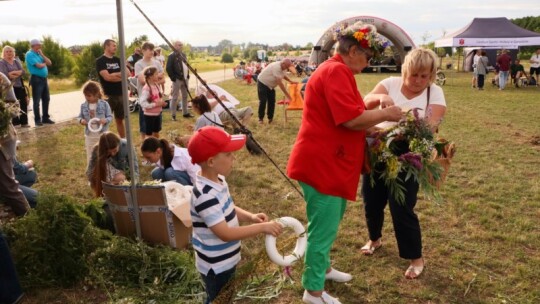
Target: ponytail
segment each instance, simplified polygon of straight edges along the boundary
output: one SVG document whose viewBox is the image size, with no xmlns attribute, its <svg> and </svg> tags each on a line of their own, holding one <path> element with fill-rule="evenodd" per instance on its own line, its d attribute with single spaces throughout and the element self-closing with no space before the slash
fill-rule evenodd
<svg viewBox="0 0 540 304">
<path fill-rule="evenodd" d="M 143 142 L 141 146 L 141 152 L 146 152 L 155 153 L 159 147 L 162 151 L 162 153 L 160 161 L 164 168 L 168 168 L 172 166 L 171 164 L 173 157 L 173 148 L 170 144 L 166 139 L 158 139 L 154 137 L 147 137 Z"/>
</svg>

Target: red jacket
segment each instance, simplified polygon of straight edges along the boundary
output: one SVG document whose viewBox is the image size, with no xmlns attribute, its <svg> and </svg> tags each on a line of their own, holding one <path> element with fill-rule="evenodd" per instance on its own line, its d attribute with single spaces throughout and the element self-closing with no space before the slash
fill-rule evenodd
<svg viewBox="0 0 540 304">
<path fill-rule="evenodd" d="M 311 76 L 306 87 L 304 108 L 301 126 L 290 156 L 287 169 L 288 175 L 292 178 L 307 184 L 324 194 L 341 197 L 351 201 L 355 201 L 363 162 L 365 139 L 365 131 L 356 131 L 345 128 L 342 124 L 362 114 L 365 109 L 365 105 L 358 89 L 353 73 L 344 63 L 340 55 L 336 55 L 323 63 Z"/>
</svg>

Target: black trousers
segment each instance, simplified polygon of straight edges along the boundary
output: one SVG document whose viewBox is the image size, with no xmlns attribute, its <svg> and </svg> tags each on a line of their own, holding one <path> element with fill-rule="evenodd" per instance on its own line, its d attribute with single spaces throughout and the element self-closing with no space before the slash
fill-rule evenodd
<svg viewBox="0 0 540 304">
<path fill-rule="evenodd" d="M 13 87 L 15 94 L 16 98 L 19 100 L 20 108 L 22 111 L 21 115 L 12 119 L 13 126 L 14 125 L 27 125 L 28 123 L 28 118 L 27 114 L 28 108 L 27 99 L 26 101 L 27 96 L 26 91 L 24 87 Z"/>
<path fill-rule="evenodd" d="M 478 74 L 477 78 L 478 80 L 478 88 L 483 88 L 484 86 L 485 79 L 485 75 L 483 74 Z"/>
<path fill-rule="evenodd" d="M 364 203 L 365 216 L 369 233 L 370 240 L 375 241 L 382 237 L 382 229 L 384 221 L 384 210 L 387 204 L 389 204 L 400 257 L 406 259 L 416 259 L 422 257 L 422 246 L 421 231 L 418 218 L 414 211 L 417 200 L 417 195 L 420 185 L 411 178 L 407 181 L 403 182 L 405 189 L 405 202 L 401 204 L 395 201 L 391 195 L 383 180 L 376 175 L 374 186 L 371 186 L 370 175 L 364 174 L 362 181 L 362 192 Z M 405 179 L 405 173 L 400 173 L 399 177 L 403 180 Z"/>
<path fill-rule="evenodd" d="M 263 120 L 266 109 L 266 105 L 268 105 L 268 109 L 267 116 L 269 120 L 273 120 L 276 100 L 276 94 L 274 89 L 271 89 L 259 81 L 257 84 L 258 93 L 259 101 L 258 116 L 259 120 Z"/>
<path fill-rule="evenodd" d="M 7 242 L 4 237 L 4 236 L 0 231 L 0 303 L 13 303 L 22 296 L 22 290 L 18 278 L 15 267 L 9 249 Z"/>
</svg>

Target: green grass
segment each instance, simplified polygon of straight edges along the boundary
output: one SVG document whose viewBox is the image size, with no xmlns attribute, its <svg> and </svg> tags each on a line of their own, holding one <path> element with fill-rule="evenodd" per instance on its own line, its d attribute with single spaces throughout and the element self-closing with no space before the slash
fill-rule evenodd
<svg viewBox="0 0 540 304">
<path fill-rule="evenodd" d="M 57 94 L 75 91 L 80 89 L 80 86 L 77 85 L 74 78 L 72 77 L 70 78 L 59 79 L 57 78 L 49 78 L 48 80 L 50 92 L 51 96 L 53 94 Z"/>
<path fill-rule="evenodd" d="M 334 267 L 354 274 L 353 282 L 345 284 L 328 283 L 326 289 L 345 303 L 540 303 L 540 292 L 537 285 L 540 277 L 540 170 L 540 147 L 534 139 L 540 136 L 539 88 L 533 87 L 517 89 L 510 87 L 501 92 L 487 83 L 485 92 L 470 89 L 470 74 L 446 72 L 448 77 L 447 84 L 443 87 L 447 101 L 448 111 L 439 135 L 456 142 L 458 149 L 445 184 L 441 191 L 445 203 L 437 204 L 420 197 L 416 210 L 422 227 L 426 268 L 420 279 L 414 281 L 406 280 L 402 275 L 409 263 L 399 257 L 388 210 L 383 233 L 384 246 L 371 257 L 363 257 L 358 251 L 368 239 L 361 200 L 350 202 L 331 255 Z M 19 152 L 21 160 L 33 158 L 38 166 L 40 179 L 36 189 L 52 189 L 72 196 L 83 204 L 93 196 L 84 177 L 86 163 L 82 126 L 69 124 L 52 126 L 20 134 L 23 143 Z M 266 158 L 252 156 L 244 150 L 238 152 L 234 170 L 228 180 L 235 203 L 250 211 L 267 213 L 271 217 L 292 216 L 307 224 L 304 201 Z M 288 157 L 300 123 L 299 112 L 290 113 L 294 118 L 284 124 L 282 107 L 277 106 L 274 125 L 259 126 L 254 119 L 249 126 L 257 140 L 281 169 L 285 170 Z M 301 303 L 300 266 L 293 269 L 294 283 L 286 283 L 278 298 L 257 300 L 242 299 L 238 303 Z M 256 87 L 230 79 L 221 85 L 245 104 L 257 109 Z M 165 112 L 162 136 L 168 138 L 170 134 L 183 134 L 192 120 L 171 121 L 170 114 Z M 66 290 L 53 293 L 68 303 L 93 303 L 91 292 Z M 264 236 L 244 241 L 243 255 L 245 262 L 264 249 Z M 357 78 L 361 93 L 365 95 L 385 74 L 363 74 Z M 53 291 L 29 290 L 28 303 L 44 303 Z M 141 146 L 136 115 L 131 115 L 131 124 L 137 149 Z M 263 276 L 280 270 L 268 262 L 268 268 L 257 275 Z M 142 167 L 142 179 L 148 179 L 150 167 Z M 261 285 L 275 285 L 277 280 L 271 280 Z M 282 95 L 278 90 L 278 101 Z"/>
<path fill-rule="evenodd" d="M 199 72 L 205 72 L 219 70 L 227 69 L 231 69 L 241 61 L 238 60 L 233 63 L 224 63 L 220 62 L 221 60 L 221 56 L 206 56 L 202 58 L 197 58 L 188 61 L 191 66 Z"/>
</svg>

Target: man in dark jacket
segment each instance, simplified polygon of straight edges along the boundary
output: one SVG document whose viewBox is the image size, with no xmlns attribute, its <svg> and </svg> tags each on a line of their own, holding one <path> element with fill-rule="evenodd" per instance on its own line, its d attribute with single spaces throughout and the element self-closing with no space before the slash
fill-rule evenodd
<svg viewBox="0 0 540 304">
<path fill-rule="evenodd" d="M 177 40 L 174 44 L 175 51 L 170 54 L 167 61 L 166 70 L 172 82 L 171 101 L 170 107 L 172 118 L 175 121 L 179 95 L 181 92 L 182 98 L 182 112 L 184 118 L 190 118 L 194 116 L 189 113 L 187 104 L 188 102 L 188 90 L 189 72 L 186 64 L 182 59 L 186 59 L 185 55 L 182 51 L 183 43 Z"/>
</svg>

